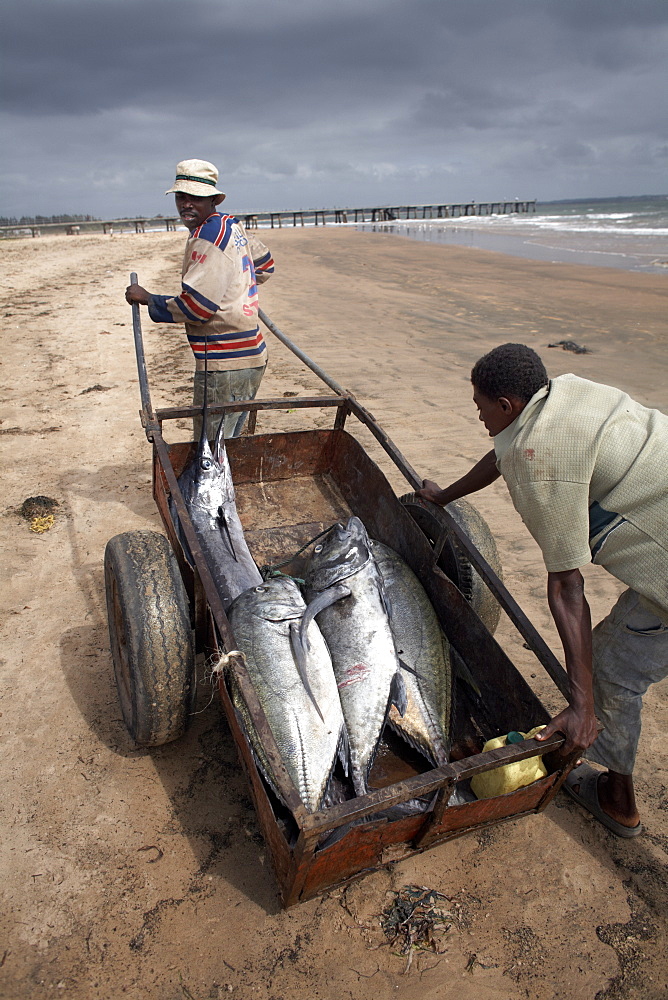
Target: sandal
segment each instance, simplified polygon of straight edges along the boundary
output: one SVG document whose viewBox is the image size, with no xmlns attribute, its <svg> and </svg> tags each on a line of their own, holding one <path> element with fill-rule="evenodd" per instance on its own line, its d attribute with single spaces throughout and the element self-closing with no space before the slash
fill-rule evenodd
<svg viewBox="0 0 668 1000">
<path fill-rule="evenodd" d="M 616 835 L 623 838 L 634 838 L 644 831 L 641 822 L 632 828 L 618 822 L 603 810 L 599 802 L 598 793 L 598 780 L 601 773 L 593 768 L 587 763 L 581 763 L 570 772 L 562 786 L 563 790 L 607 828 Z M 573 790 L 575 785 L 579 786 L 578 791 Z"/>
</svg>

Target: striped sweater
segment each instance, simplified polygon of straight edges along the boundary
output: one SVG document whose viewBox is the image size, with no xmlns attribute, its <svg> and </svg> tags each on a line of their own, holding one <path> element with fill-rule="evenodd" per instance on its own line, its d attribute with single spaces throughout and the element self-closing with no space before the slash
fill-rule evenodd
<svg viewBox="0 0 668 1000">
<path fill-rule="evenodd" d="M 271 253 L 256 237 L 247 234 L 239 221 L 232 216 L 215 213 L 189 235 L 186 245 L 182 270 L 182 291 L 176 296 L 151 295 L 148 306 L 151 319 L 158 323 L 183 323 L 196 360 L 196 370 L 205 370 L 205 339 L 208 369 L 212 371 L 236 370 L 263 366 L 267 359 L 267 348 L 257 321 L 258 304 L 257 283 L 265 280 L 275 271 Z"/>
</svg>

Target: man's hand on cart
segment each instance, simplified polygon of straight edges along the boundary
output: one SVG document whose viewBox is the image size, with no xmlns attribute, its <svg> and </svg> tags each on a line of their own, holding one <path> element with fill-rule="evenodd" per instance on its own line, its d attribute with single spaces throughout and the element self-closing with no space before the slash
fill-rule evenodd
<svg viewBox="0 0 668 1000">
<path fill-rule="evenodd" d="M 145 288 L 137 284 L 131 284 L 126 288 L 125 297 L 127 302 L 132 305 L 134 303 L 148 305 L 150 294 Z"/>
<path fill-rule="evenodd" d="M 541 732 L 535 737 L 540 743 L 556 732 L 562 733 L 565 737 L 565 742 L 559 752 L 563 755 L 567 755 L 576 750 L 583 751 L 593 744 L 598 735 L 599 728 L 593 707 L 589 710 L 579 710 L 573 707 L 569 706 L 551 720 Z"/>
<path fill-rule="evenodd" d="M 416 491 L 416 496 L 423 500 L 427 500 L 440 505 L 443 505 L 444 501 L 442 498 L 444 492 L 435 482 L 428 480 L 423 480 L 422 488 Z"/>
<path fill-rule="evenodd" d="M 496 465 L 496 454 L 492 448 L 467 474 L 444 489 L 440 488 L 434 481 L 424 480 L 421 489 L 416 491 L 416 495 L 420 498 L 444 506 L 454 501 L 467 496 L 489 485 L 499 478 L 500 474 Z"/>
</svg>

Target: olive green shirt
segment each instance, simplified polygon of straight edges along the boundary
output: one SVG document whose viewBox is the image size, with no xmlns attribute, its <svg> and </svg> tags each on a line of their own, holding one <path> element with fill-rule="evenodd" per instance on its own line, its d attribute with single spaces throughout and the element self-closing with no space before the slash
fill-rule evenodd
<svg viewBox="0 0 668 1000">
<path fill-rule="evenodd" d="M 643 406 L 618 389 L 567 374 L 556 378 L 535 394 L 513 423 L 494 438 L 497 466 L 507 484 L 514 505 L 542 551 L 548 572 L 570 571 L 592 561 L 605 567 L 611 574 L 640 594 L 644 604 L 664 621 L 668 621 L 668 415 Z M 590 532 L 590 506 L 598 503 L 608 523 Z"/>
</svg>

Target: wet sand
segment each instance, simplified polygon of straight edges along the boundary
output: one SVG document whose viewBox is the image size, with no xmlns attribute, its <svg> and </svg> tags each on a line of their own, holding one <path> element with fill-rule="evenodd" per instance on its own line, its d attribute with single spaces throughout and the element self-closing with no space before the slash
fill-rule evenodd
<svg viewBox="0 0 668 1000">
<path fill-rule="evenodd" d="M 120 719 L 108 646 L 102 565 L 105 542 L 117 532 L 161 525 L 150 491 L 150 448 L 141 429 L 130 312 L 122 296 L 131 269 L 151 291 L 177 290 L 184 234 L 47 237 L 0 243 L 5 284 L 0 445 L 3 449 L 2 720 L 3 826 L 0 997 L 156 1000 L 233 997 L 263 1000 L 362 997 L 476 1000 L 663 999 L 667 979 L 666 872 L 668 833 L 667 682 L 647 695 L 636 779 L 645 835 L 620 842 L 562 795 L 545 811 L 445 844 L 287 912 L 281 911 L 271 867 L 228 729 L 206 683 L 200 685 L 197 716 L 184 740 L 149 753 L 134 746 Z M 622 387 L 642 402 L 668 411 L 667 347 L 668 283 L 664 276 L 553 264 L 328 227 L 262 233 L 276 258 L 277 274 L 260 289 L 262 307 L 281 329 L 370 409 L 419 474 L 445 484 L 458 477 L 490 447 L 471 400 L 469 370 L 481 353 L 506 340 L 525 342 L 539 351 L 552 375 L 568 371 Z M 545 574 L 539 554 L 499 482 L 473 499 L 496 535 L 508 588 L 559 656 L 560 646 L 545 601 Z M 412 883 L 446 894 L 451 926 L 438 937 L 444 953 L 418 952 L 405 975 L 406 957 L 387 945 L 377 920 L 395 891 Z M 150 325 L 144 310 L 145 343 L 155 405 L 188 403 L 192 368 L 191 351 L 177 330 Z M 262 395 L 327 391 L 271 337 L 270 360 Z M 551 711 L 561 698 L 511 626 L 502 622 L 498 638 Z M 26 497 L 41 494 L 59 500 L 54 528 L 34 535 L 16 511 Z M 622 588 L 600 568 L 587 567 L 587 591 L 595 621 L 604 615 Z M 257 431 L 328 425 L 326 411 L 261 414 Z M 360 436 L 400 494 L 410 488 L 366 435 Z M 567 338 L 592 352 L 575 354 L 546 346 Z M 171 429 L 171 440 L 189 435 L 185 425 Z"/>
</svg>

